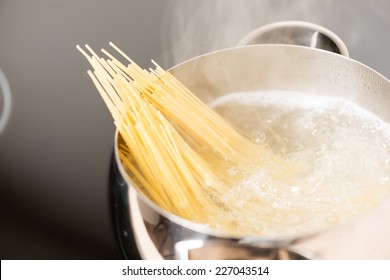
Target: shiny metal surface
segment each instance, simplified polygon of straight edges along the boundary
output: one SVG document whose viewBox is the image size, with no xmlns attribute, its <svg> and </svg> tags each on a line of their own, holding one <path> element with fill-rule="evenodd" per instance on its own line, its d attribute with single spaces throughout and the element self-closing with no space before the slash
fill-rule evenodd
<svg viewBox="0 0 390 280">
<path fill-rule="evenodd" d="M 305 257 L 305 252 L 294 252 L 291 250 L 287 250 L 281 246 L 281 248 L 275 247 L 270 248 L 258 246 L 254 246 L 249 244 L 240 244 L 242 243 L 226 240 L 204 240 L 198 239 L 200 240 L 194 240 L 180 241 L 175 244 L 175 255 L 177 259 L 184 260 L 202 260 L 206 259 L 211 260 L 217 260 L 221 259 L 228 260 L 305 260 L 309 258 L 310 254 Z"/>
<path fill-rule="evenodd" d="M 0 70 L 0 136 L 7 124 L 10 116 L 12 105 L 12 99 L 11 90 L 7 79 L 5 75 L 1 69 Z"/>
<path fill-rule="evenodd" d="M 314 95 L 333 96 L 338 96 L 355 103 L 379 116 L 385 121 L 390 122 L 390 82 L 380 74 L 360 63 L 351 59 L 325 51 L 305 47 L 284 45 L 253 45 L 214 52 L 192 59 L 177 66 L 170 70 L 173 74 L 206 103 L 226 94 L 239 91 L 280 90 L 298 91 Z M 318 232 L 312 236 L 299 236 L 289 239 L 266 239 L 255 236 L 232 236 L 226 233 L 212 230 L 168 213 L 149 201 L 142 195 L 138 194 L 138 205 L 130 204 L 131 211 L 139 212 L 145 224 L 132 224 L 133 228 L 144 227 L 161 256 L 168 259 L 179 258 L 182 254 L 177 255 L 176 244 L 183 241 L 202 240 L 210 246 L 212 240 L 233 246 L 240 244 L 250 245 L 256 248 L 283 250 L 296 258 L 303 258 L 307 256 L 314 258 L 340 258 L 351 257 L 348 251 L 341 251 L 337 250 L 338 243 L 346 243 L 350 240 L 354 240 L 356 256 L 367 258 L 390 258 L 390 242 L 374 232 L 368 237 L 353 229 L 359 221 L 364 221 L 367 228 L 378 226 L 370 223 L 374 220 L 361 219 L 341 226 L 333 231 L 332 239 L 324 238 L 330 233 Z M 131 183 L 123 170 L 117 157 L 120 172 L 130 187 Z M 366 243 L 367 238 L 381 240 L 374 245 Z M 137 245 L 142 253 L 142 241 L 138 241 Z M 130 199 L 135 195 L 136 191 L 129 191 Z M 307 238 L 311 240 L 311 246 L 305 246 Z M 143 258 L 153 258 L 157 256 L 145 254 Z M 321 240 L 321 246 L 316 246 L 316 239 Z M 383 225 L 382 232 L 386 232 L 390 230 Z M 326 248 L 329 253 L 324 253 L 320 248 Z M 343 233 L 339 235 L 334 233 L 341 229 Z M 120 136 L 116 141 L 116 146 L 121 141 Z M 380 213 L 390 213 L 387 208 Z M 301 248 L 316 248 L 310 251 Z M 376 253 L 384 247 L 381 254 Z M 294 252 L 305 252 L 300 254 Z"/>
<path fill-rule="evenodd" d="M 346 46 L 339 36 L 323 26 L 307 22 L 299 21 L 284 21 L 280 22 L 277 22 L 262 26 L 254 30 L 242 38 L 238 45 L 269 44 L 283 44 L 303 46 L 325 50 L 343 55 L 348 57 L 349 53 Z"/>
</svg>

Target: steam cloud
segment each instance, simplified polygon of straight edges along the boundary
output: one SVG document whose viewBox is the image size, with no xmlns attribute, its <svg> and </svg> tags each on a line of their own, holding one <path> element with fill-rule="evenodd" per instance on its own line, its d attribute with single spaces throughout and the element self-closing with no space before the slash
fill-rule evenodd
<svg viewBox="0 0 390 280">
<path fill-rule="evenodd" d="M 165 28 L 164 44 L 165 52 L 165 66 L 169 67 L 195 56 L 215 50 L 236 46 L 240 39 L 255 28 L 272 22 L 290 20 L 298 20 L 307 21 L 321 25 L 333 31 L 341 37 L 353 55 L 354 48 L 370 37 L 381 26 L 386 25 L 390 28 L 390 0 L 380 0 L 369 1 L 361 0 L 356 1 L 344 0 L 313 0 L 309 1 L 303 0 L 171 0 L 169 4 Z M 382 42 L 375 42 L 384 45 L 390 45 L 388 36 L 382 35 Z M 360 53 L 364 60 L 365 53 Z M 359 51 L 354 52 L 359 55 Z"/>
</svg>

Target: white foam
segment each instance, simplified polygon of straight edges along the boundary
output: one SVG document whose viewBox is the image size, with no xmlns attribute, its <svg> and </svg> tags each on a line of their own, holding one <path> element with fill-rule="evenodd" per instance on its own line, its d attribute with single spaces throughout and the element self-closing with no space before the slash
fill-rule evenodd
<svg viewBox="0 0 390 280">
<path fill-rule="evenodd" d="M 247 177 L 223 196 L 223 201 L 233 209 L 229 216 L 234 217 L 239 231 L 269 236 L 292 235 L 315 231 L 344 222 L 376 205 L 390 195 L 390 126 L 372 113 L 350 102 L 340 98 L 310 95 L 296 92 L 269 91 L 265 92 L 247 92 L 233 93 L 222 97 L 209 104 L 252 140 L 269 146 L 287 160 L 304 162 L 308 168 L 292 177 L 274 178 L 262 170 Z"/>
</svg>

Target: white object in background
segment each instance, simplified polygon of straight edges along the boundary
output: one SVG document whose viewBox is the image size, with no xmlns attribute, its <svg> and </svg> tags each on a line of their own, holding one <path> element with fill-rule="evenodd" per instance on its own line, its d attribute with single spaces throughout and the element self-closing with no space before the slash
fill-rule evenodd
<svg viewBox="0 0 390 280">
<path fill-rule="evenodd" d="M 11 93 L 9 84 L 6 77 L 1 69 L 0 70 L 0 96 L 2 93 L 3 97 L 2 96 L 3 101 L 2 108 L 0 108 L 0 134 L 2 133 L 5 128 L 9 118 L 11 111 L 11 103 L 12 105 L 11 98 Z"/>
</svg>

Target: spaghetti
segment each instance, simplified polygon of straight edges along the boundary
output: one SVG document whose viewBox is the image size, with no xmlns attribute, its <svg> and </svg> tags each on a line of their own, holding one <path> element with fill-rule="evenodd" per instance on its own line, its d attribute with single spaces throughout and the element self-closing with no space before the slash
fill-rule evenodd
<svg viewBox="0 0 390 280">
<path fill-rule="evenodd" d="M 125 143 L 118 146 L 121 162 L 134 186 L 162 208 L 174 214 L 195 222 L 206 224 L 210 227 L 241 235 L 288 236 L 315 231 L 345 221 L 358 212 L 374 205 L 389 193 L 388 182 L 387 169 L 381 169 L 384 162 L 388 162 L 388 146 L 374 145 L 372 158 L 363 156 L 356 152 L 369 143 L 363 136 L 371 137 L 373 127 L 364 119 L 349 116 L 350 109 L 343 110 L 319 118 L 318 109 L 322 107 L 282 110 L 274 104 L 253 106 L 253 96 L 261 99 L 264 93 L 239 93 L 227 95 L 215 102 L 215 111 L 235 110 L 241 106 L 242 95 L 250 98 L 252 110 L 265 110 L 254 117 L 245 105 L 240 110 L 251 116 L 240 120 L 252 119 L 258 131 L 266 131 L 265 141 L 260 144 L 250 141 L 239 133 L 218 113 L 207 106 L 174 77 L 156 64 L 154 69 L 142 69 L 113 44 L 110 45 L 127 61 L 125 65 L 104 49 L 105 58 L 100 57 L 88 46 L 84 49 L 77 47 L 93 67 L 88 73 L 111 113 L 118 131 Z M 272 91 L 272 99 L 265 95 L 267 100 L 287 101 L 289 108 L 297 96 L 290 94 L 277 99 Z M 355 157 L 359 167 L 343 170 L 337 167 Z M 278 113 L 273 126 L 269 127 L 267 115 L 269 111 Z M 340 125 L 347 122 L 356 124 L 354 129 Z M 297 124 L 305 123 L 302 129 L 294 130 Z M 369 133 L 361 133 L 363 127 L 370 129 Z M 365 170 L 359 165 L 368 162 Z M 347 108 L 337 105 L 333 109 Z M 339 149 L 340 145 L 349 149 Z M 275 128 L 281 130 L 274 134 Z M 306 129 L 307 125 L 314 130 Z M 277 150 L 282 156 L 276 155 Z"/>
<path fill-rule="evenodd" d="M 261 161 L 265 154 L 268 159 L 272 156 L 274 161 L 280 162 L 277 156 L 271 154 L 265 147 L 258 145 L 242 136 L 225 120 L 201 101 L 172 75 L 165 71 L 154 62 L 156 69 L 143 70 L 117 47 L 111 43 L 109 44 L 130 63 L 126 66 L 105 50 L 101 50 L 108 58 L 101 58 L 86 44 L 86 51 L 77 45 L 78 50 L 85 56 L 93 68 L 88 73 L 112 115 L 116 126 L 127 146 L 119 147 L 121 160 L 136 187 L 162 208 L 184 218 L 203 223 L 210 222 L 209 216 L 228 208 L 219 199 L 221 193 L 235 183 L 234 176 L 228 176 L 228 170 L 235 166 L 245 165 L 254 159 Z"/>
</svg>

